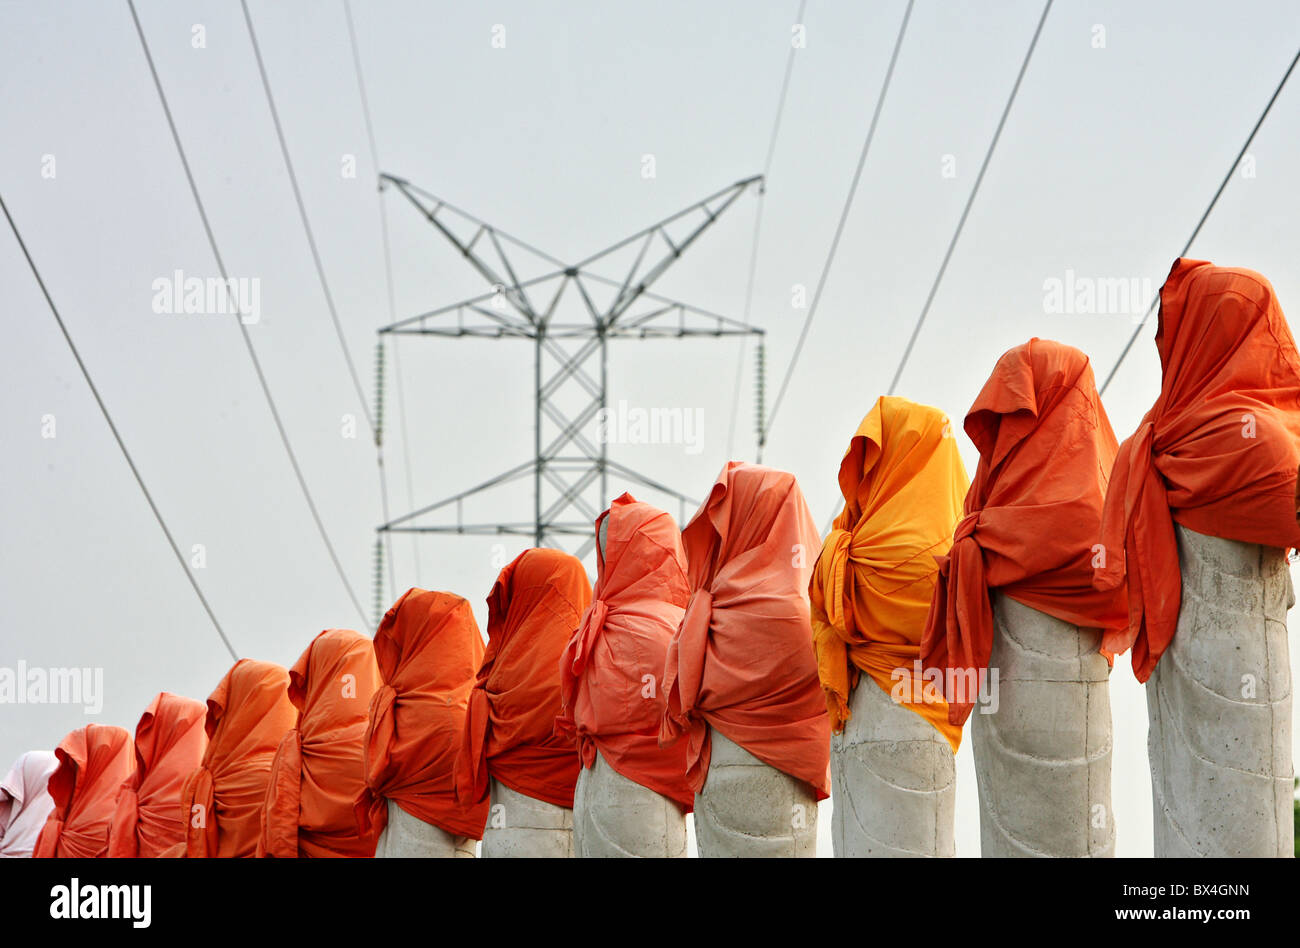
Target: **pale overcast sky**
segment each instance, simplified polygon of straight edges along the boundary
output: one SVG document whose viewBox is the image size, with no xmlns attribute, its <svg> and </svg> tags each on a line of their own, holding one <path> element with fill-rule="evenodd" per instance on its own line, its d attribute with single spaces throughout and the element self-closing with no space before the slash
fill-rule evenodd
<svg viewBox="0 0 1300 948">
<path fill-rule="evenodd" d="M 125 2 L 22 2 L 0 2 L 0 189 L 121 432 L 182 550 L 205 549 L 198 580 L 240 654 L 290 664 L 320 629 L 362 626 L 311 522 L 235 325 L 229 318 L 156 314 L 151 307 L 155 279 L 217 274 Z M 565 260 L 581 258 L 737 180 L 762 171 L 798 1 L 423 3 L 355 0 L 353 10 L 381 166 Z M 1081 347 L 1104 377 L 1135 324 L 1129 315 L 1048 313 L 1044 283 L 1075 276 L 1161 282 L 1300 44 L 1300 8 L 1291 0 L 1220 2 L 1057 0 L 898 393 L 962 417 L 1001 352 L 1037 334 Z M 130 728 L 159 689 L 205 699 L 231 663 L 139 492 L 9 231 L 0 234 L 3 406 L 0 416 L 0 665 L 102 667 L 104 710 L 93 719 L 66 705 L 0 708 L 0 768 L 28 748 L 49 748 L 88 719 Z M 796 473 L 820 526 L 837 502 L 836 470 L 849 436 L 891 377 L 959 216 L 1042 8 L 1038 0 L 979 3 L 918 0 L 835 265 L 763 461 Z M 304 238 L 238 3 L 138 0 L 139 15 L 231 276 L 259 279 L 261 320 L 249 330 L 331 539 L 368 614 L 375 526 L 382 521 L 374 447 L 367 437 L 343 438 L 341 416 L 360 411 Z M 906 3 L 809 0 L 766 195 L 752 314 L 767 334 L 769 408 L 806 313 L 792 302 L 817 283 Z M 328 280 L 363 384 L 370 393 L 377 328 L 389 322 L 378 201 L 342 3 L 249 2 Z M 531 352 L 527 343 L 403 337 L 399 345 L 415 488 L 408 496 L 390 354 L 385 457 L 394 516 L 454 493 L 532 456 Z M 726 459 L 736 339 L 612 343 L 609 401 L 701 412 L 702 446 L 617 446 L 613 458 L 701 498 Z M 1266 274 L 1293 320 L 1300 306 L 1299 78 L 1291 80 L 1190 254 Z M 485 283 L 398 194 L 388 193 L 397 315 L 406 316 L 485 291 Z M 655 289 L 699 307 L 740 318 L 758 198 L 747 193 L 668 272 Z M 1123 657 L 1112 676 L 1117 854 L 1151 855 L 1145 697 Z M 524 546 L 460 537 L 423 538 L 395 538 L 396 594 L 413 584 L 465 594 L 483 622 L 495 560 Z M 1149 325 L 1104 400 L 1118 436 L 1128 436 L 1160 387 Z M 975 781 L 968 743 L 958 757 L 957 853 L 979 854 Z M 746 359 L 734 456 L 753 460 L 753 358 Z M 526 481 L 466 518 L 528 518 L 532 495 Z M 821 851 L 829 856 L 829 810 L 822 809 Z"/>
</svg>

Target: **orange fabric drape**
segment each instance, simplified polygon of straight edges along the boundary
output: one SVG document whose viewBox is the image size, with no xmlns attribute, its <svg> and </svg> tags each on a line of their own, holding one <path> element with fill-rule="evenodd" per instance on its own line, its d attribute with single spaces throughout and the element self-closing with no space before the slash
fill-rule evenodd
<svg viewBox="0 0 1300 948">
<path fill-rule="evenodd" d="M 595 521 L 598 540 L 604 523 L 607 534 L 604 545 L 598 542 L 598 578 L 591 602 L 561 660 L 562 710 L 556 726 L 576 740 L 584 767 L 592 767 L 598 751 L 610 767 L 629 779 L 675 801 L 688 813 L 693 807 L 694 793 L 686 779 L 686 741 L 661 749 L 657 739 L 667 700 L 661 684 L 668 646 L 682 618 L 690 591 L 680 533 L 671 516 L 624 493 Z"/>
<path fill-rule="evenodd" d="M 965 429 L 981 455 L 952 550 L 943 562 L 922 648 L 924 667 L 941 669 L 950 693 L 952 723 L 963 724 L 974 706 L 976 683 L 988 665 L 995 632 L 991 593 L 994 588 L 1016 601 L 1080 628 L 1115 629 L 1126 624 L 1125 590 L 1096 591 L 1092 581 L 1106 487 L 1118 445 L 1098 394 L 1089 358 L 1074 347 L 1036 338 L 1003 354 L 965 419 Z"/>
<path fill-rule="evenodd" d="M 188 821 L 181 808 L 181 794 L 186 778 L 198 766 L 208 742 L 204 727 L 206 707 L 196 700 L 164 692 L 155 697 L 137 725 L 134 747 L 136 763 L 132 776 L 125 781 L 119 793 L 111 826 L 108 856 L 114 858 L 155 858 L 169 848 L 184 841 Z"/>
<path fill-rule="evenodd" d="M 488 645 L 469 702 L 462 745 L 456 765 L 457 795 L 462 802 L 477 805 L 488 799 L 492 777 L 514 791 L 555 805 L 571 808 L 580 762 L 573 740 L 555 733 L 555 722 L 560 709 L 560 656 L 591 600 L 591 587 L 580 561 L 561 550 L 527 549 L 501 571 L 489 597 Z"/>
<path fill-rule="evenodd" d="M 290 670 L 289 698 L 299 711 L 296 726 L 285 734 L 272 762 L 265 799 L 257 856 L 283 858 L 373 857 L 379 832 L 359 833 L 353 808 L 364 786 L 363 743 L 369 718 L 369 703 L 381 683 L 372 641 L 354 631 L 335 629 L 320 633 Z"/>
<path fill-rule="evenodd" d="M 956 752 L 962 729 L 949 723 L 949 709 L 937 688 L 925 688 L 915 667 L 938 572 L 936 558 L 947 553 L 969 481 L 947 416 L 938 409 L 890 396 L 879 398 L 854 435 L 839 469 L 839 485 L 846 503 L 822 546 L 810 586 L 811 617 L 819 674 L 833 730 L 839 732 L 850 717 L 849 698 L 863 671 L 898 703 L 920 715 L 944 735 Z"/>
<path fill-rule="evenodd" d="M 683 619 L 671 642 L 664 669 L 667 709 L 660 731 L 665 745 L 685 735 L 687 742 L 688 782 L 696 793 L 705 785 L 710 759 L 710 728 L 715 728 L 763 762 L 811 785 L 819 800 L 829 796 L 830 723 L 819 683 L 809 615 L 808 584 L 813 560 L 821 539 L 793 474 L 733 460 L 727 463 L 703 505 L 683 531 L 691 593 Z"/>
<path fill-rule="evenodd" d="M 1105 636 L 1103 647 L 1117 654 L 1132 646 L 1133 673 L 1145 683 L 1174 634 L 1181 604 L 1181 580 L 1174 521 L 1201 534 L 1277 548 L 1300 546 L 1300 530 L 1297 526 L 1297 468 L 1300 463 L 1300 355 L 1270 283 L 1254 271 L 1217 267 L 1205 261 L 1179 258 L 1163 286 L 1156 342 L 1163 372 L 1160 394 L 1135 433 L 1120 446 L 1105 502 L 1102 538 L 1107 561 L 1095 571 L 1094 582 L 1100 589 L 1116 589 L 1128 578 L 1128 627 Z"/>
<path fill-rule="evenodd" d="M 118 793 L 122 785 L 132 774 L 135 764 L 131 735 L 124 728 L 91 724 L 69 733 L 55 751 L 59 763 L 47 786 L 55 805 L 39 836 L 32 856 L 39 858 L 98 858 L 107 855 L 109 833 Z"/>
<path fill-rule="evenodd" d="M 406 812 L 453 835 L 481 839 L 487 816 L 487 800 L 464 806 L 455 795 L 454 764 L 460 749 L 467 705 L 485 649 L 469 602 L 455 594 L 412 588 L 385 615 L 373 642 L 383 683 L 372 698 L 364 746 L 366 786 L 356 804 L 357 823 L 364 831 L 384 829 L 387 819 L 386 800 L 391 799 Z"/>
<path fill-rule="evenodd" d="M 283 737 L 294 727 L 298 712 L 288 696 L 289 674 L 281 665 L 242 658 L 227 673 L 207 701 L 205 727 L 209 740 L 201 765 L 188 776 L 181 793 L 181 811 L 186 820 L 186 838 L 181 855 L 193 858 L 224 858 L 253 857 L 256 853 L 261 817 L 272 761 Z"/>
</svg>

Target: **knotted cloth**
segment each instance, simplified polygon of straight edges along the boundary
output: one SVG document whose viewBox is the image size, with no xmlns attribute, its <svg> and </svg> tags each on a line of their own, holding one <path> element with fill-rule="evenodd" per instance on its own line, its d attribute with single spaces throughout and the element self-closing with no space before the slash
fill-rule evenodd
<svg viewBox="0 0 1300 948">
<path fill-rule="evenodd" d="M 920 715 L 944 735 L 956 752 L 961 729 L 948 724 L 948 709 L 938 688 L 925 688 L 914 669 L 938 570 L 936 558 L 947 553 L 969 481 L 948 419 L 941 410 L 889 395 L 878 399 L 851 440 L 839 470 L 839 486 L 846 503 L 820 550 L 809 591 L 818 670 L 833 729 L 840 732 L 850 717 L 849 698 L 863 671 L 897 703 Z"/>
<path fill-rule="evenodd" d="M 205 727 L 209 740 L 201 765 L 189 775 L 181 792 L 181 810 L 187 821 L 183 855 L 192 858 L 239 858 L 256 856 L 262 809 L 273 759 L 284 736 L 295 725 L 298 712 L 288 696 L 289 674 L 281 665 L 242 658 L 227 673 L 207 700 Z"/>
<path fill-rule="evenodd" d="M 1173 638 L 1181 605 L 1181 573 L 1173 522 L 1201 534 L 1282 549 L 1300 546 L 1300 530 L 1297 526 L 1297 469 L 1300 464 L 1300 356 L 1271 284 L 1251 270 L 1217 267 L 1206 261 L 1181 258 L 1176 260 L 1162 289 L 1156 344 L 1162 367 L 1162 390 L 1136 431 L 1120 446 L 1104 504 L 1102 540 L 1107 559 L 1094 572 L 1097 589 L 1113 590 L 1128 582 L 1128 627 L 1105 635 L 1102 647 L 1116 655 L 1131 647 L 1134 676 L 1145 683 Z"/>
<path fill-rule="evenodd" d="M 296 726 L 284 735 L 271 766 L 257 853 L 259 857 L 368 858 L 374 855 L 378 832 L 359 833 L 353 808 L 364 787 L 363 748 L 371 698 L 381 683 L 371 640 L 351 630 L 334 629 L 320 633 L 290 670 L 289 698 L 299 712 Z"/>
<path fill-rule="evenodd" d="M 687 778 L 696 793 L 706 781 L 710 760 L 710 728 L 714 728 L 763 762 L 810 785 L 819 800 L 829 796 L 830 723 L 818 680 L 809 614 L 808 587 L 812 559 L 820 543 L 815 524 L 793 474 L 733 460 L 725 466 L 703 505 L 683 531 L 691 593 L 682 621 L 671 642 L 665 665 L 666 710 L 660 740 L 665 745 L 684 736 L 687 744 Z"/>
<path fill-rule="evenodd" d="M 584 767 L 593 767 L 598 752 L 610 767 L 630 780 L 677 802 L 686 813 L 693 809 L 694 793 L 686 779 L 686 742 L 660 749 L 658 735 L 667 700 L 663 688 L 664 666 L 669 644 L 682 618 L 690 593 L 680 532 L 669 514 L 624 493 L 596 521 L 598 576 L 591 603 L 564 652 L 561 664 L 562 706 L 556 729 L 574 738 Z M 605 541 L 599 542 L 604 527 Z"/>
<path fill-rule="evenodd" d="M 55 805 L 38 837 L 33 856 L 40 858 L 100 858 L 107 854 L 109 832 L 118 793 L 123 783 L 130 777 L 136 763 L 131 736 L 124 728 L 89 724 L 68 734 L 55 751 L 58 765 L 47 786 Z"/>
<path fill-rule="evenodd" d="M 455 770 L 457 794 L 462 803 L 476 806 L 488 801 L 492 777 L 513 791 L 557 806 L 572 808 L 580 761 L 572 738 L 555 732 L 556 719 L 560 709 L 560 656 L 591 600 L 591 587 L 580 560 L 557 549 L 527 549 L 501 571 L 489 597 L 488 644 L 471 693 L 462 743 Z"/>
<path fill-rule="evenodd" d="M 481 838 L 487 816 L 487 801 L 473 805 L 460 804 L 455 795 L 454 766 L 461 744 L 467 705 L 484 652 L 483 641 L 469 602 L 454 594 L 410 588 L 386 614 L 375 635 L 374 646 L 382 683 L 371 700 L 364 744 L 365 788 L 356 804 L 357 825 L 367 832 L 376 827 L 380 832 L 387 824 L 387 800 L 391 800 L 408 813 L 455 836 Z"/>
<path fill-rule="evenodd" d="M 136 766 L 119 793 L 112 821 L 107 855 L 112 858 L 155 858 L 186 839 L 187 818 L 180 805 L 185 780 L 199 764 L 208 742 L 204 728 L 206 706 L 194 699 L 164 692 L 157 695 L 143 714 L 137 726 L 134 744 Z"/>
<path fill-rule="evenodd" d="M 964 428 L 981 455 L 952 550 L 943 561 L 921 649 L 925 669 L 940 668 L 950 689 L 958 682 L 961 694 L 948 694 L 951 723 L 961 726 L 974 708 L 976 683 L 988 667 L 995 631 L 991 591 L 996 588 L 1013 600 L 1083 629 L 1121 629 L 1126 623 L 1125 590 L 1095 590 L 1092 581 L 1094 563 L 1100 554 L 1100 524 L 1107 484 L 1118 445 L 1099 397 L 1088 357 L 1074 347 L 1035 338 L 1004 353 L 967 415 Z"/>
</svg>

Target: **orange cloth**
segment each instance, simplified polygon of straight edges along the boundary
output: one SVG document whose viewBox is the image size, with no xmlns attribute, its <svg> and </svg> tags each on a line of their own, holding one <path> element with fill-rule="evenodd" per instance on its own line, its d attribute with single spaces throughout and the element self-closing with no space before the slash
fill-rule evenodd
<svg viewBox="0 0 1300 948">
<path fill-rule="evenodd" d="M 107 856 L 114 858 L 155 858 L 168 848 L 184 841 L 189 817 L 181 807 L 181 793 L 186 777 L 198 766 L 208 742 L 204 727 L 206 707 L 196 700 L 164 692 L 155 697 L 137 725 L 135 740 L 135 770 L 120 789 L 112 822 Z"/>
<path fill-rule="evenodd" d="M 562 708 L 556 727 L 576 740 L 584 767 L 593 767 L 598 751 L 611 768 L 633 781 L 677 802 L 688 813 L 693 807 L 694 793 L 686 779 L 686 742 L 680 742 L 661 750 L 657 738 L 667 702 L 662 680 L 668 646 L 682 618 L 690 591 L 680 533 L 671 516 L 624 493 L 596 521 L 598 576 L 593 599 L 566 648 L 561 662 Z M 607 532 L 604 546 L 598 543 L 603 523 Z"/>
<path fill-rule="evenodd" d="M 337 629 L 320 632 L 290 670 L 289 698 L 299 712 L 296 727 L 285 734 L 272 762 L 265 800 L 257 856 L 283 858 L 368 858 L 373 856 L 379 832 L 359 833 L 354 813 L 355 803 L 364 787 L 363 743 L 369 718 L 368 705 L 381 683 L 372 641 L 354 631 Z"/>
<path fill-rule="evenodd" d="M 1132 646 L 1133 671 L 1145 683 L 1174 634 L 1181 604 L 1181 580 L 1174 521 L 1201 534 L 1276 548 L 1300 547 L 1300 530 L 1297 526 L 1297 468 L 1300 463 L 1300 355 L 1270 283 L 1254 271 L 1216 267 L 1208 262 L 1181 258 L 1175 262 L 1163 288 L 1156 341 L 1163 372 L 1160 395 L 1133 435 L 1120 446 L 1105 503 L 1102 538 L 1107 558 L 1093 578 L 1099 589 L 1116 589 L 1128 576 L 1128 628 L 1106 635 L 1102 647 L 1117 654 Z"/>
<path fill-rule="evenodd" d="M 692 594 L 667 654 L 664 687 L 668 705 L 659 736 L 665 744 L 687 735 L 688 782 L 696 793 L 705 785 L 710 761 L 710 728 L 714 728 L 765 763 L 809 784 L 821 800 L 829 795 L 830 722 L 818 680 L 816 658 L 812 645 L 807 591 L 814 554 L 820 544 L 816 526 L 793 474 L 733 460 L 727 463 L 703 505 L 682 533 Z"/>
<path fill-rule="evenodd" d="M 948 740 L 955 754 L 962 730 L 948 722 L 949 709 L 937 688 L 925 688 L 915 668 L 938 571 L 936 558 L 948 552 L 969 481 L 947 416 L 938 409 L 890 396 L 879 398 L 854 434 L 840 467 L 839 484 L 846 503 L 822 546 L 809 588 L 813 634 L 819 674 L 834 732 L 840 732 L 850 717 L 849 698 L 863 671 L 899 704 L 922 716 Z"/>
<path fill-rule="evenodd" d="M 386 800 L 391 799 L 406 812 L 453 835 L 480 839 L 487 819 L 487 800 L 468 806 L 456 801 L 454 767 L 461 743 L 466 708 L 485 649 L 469 602 L 455 594 L 412 588 L 384 616 L 373 643 L 383 683 L 372 697 L 364 746 L 366 786 L 356 804 L 356 817 L 363 832 L 384 829 L 387 819 Z"/>
<path fill-rule="evenodd" d="M 462 745 L 456 765 L 457 795 L 462 802 L 478 805 L 489 799 L 491 777 L 520 794 L 571 809 L 580 762 L 573 740 L 555 733 L 555 721 L 560 709 L 560 656 L 591 600 L 591 587 L 579 559 L 555 549 L 528 549 L 502 570 L 489 597 L 488 645 L 469 702 Z"/>
<path fill-rule="evenodd" d="M 1094 590 L 1092 579 L 1106 488 L 1118 444 L 1100 400 L 1088 357 L 1074 347 L 1036 338 L 1003 354 L 966 417 L 965 429 L 981 456 L 950 555 L 944 559 L 921 650 L 925 669 L 941 669 L 951 694 L 950 720 L 962 725 L 973 709 L 977 684 L 988 665 L 995 633 L 991 591 L 994 587 L 1015 601 L 1081 628 L 1114 629 L 1126 625 L 1125 590 Z"/>
<path fill-rule="evenodd" d="M 49 781 L 48 790 L 55 804 L 37 841 L 33 854 L 37 858 L 99 858 L 107 855 L 109 832 L 118 793 L 122 785 L 131 775 L 135 765 L 131 735 L 124 728 L 89 724 L 68 734 L 55 751 L 59 764 Z"/>
<path fill-rule="evenodd" d="M 229 670 L 207 701 L 205 727 L 209 742 L 201 765 L 189 775 L 181 792 L 181 811 L 186 820 L 187 837 L 179 855 L 195 858 L 222 858 L 253 857 L 256 853 L 262 809 L 273 759 L 281 740 L 295 724 L 298 712 L 288 696 L 289 674 L 281 665 L 243 658 Z"/>
</svg>

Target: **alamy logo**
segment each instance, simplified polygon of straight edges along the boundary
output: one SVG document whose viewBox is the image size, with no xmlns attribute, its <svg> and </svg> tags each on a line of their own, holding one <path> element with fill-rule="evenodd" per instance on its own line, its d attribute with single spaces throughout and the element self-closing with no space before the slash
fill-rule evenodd
<svg viewBox="0 0 1300 948">
<path fill-rule="evenodd" d="M 703 411 L 699 408 L 659 407 L 646 408 L 629 405 L 625 400 L 620 400 L 615 408 L 601 407 L 596 416 L 598 441 L 607 444 L 681 444 L 686 454 L 699 454 L 702 450 Z"/>
<path fill-rule="evenodd" d="M 103 668 L 54 667 L 50 668 L 30 667 L 21 659 L 15 667 L 0 666 L 0 704 L 81 704 L 85 714 L 98 714 L 102 711 L 103 697 Z"/>
<path fill-rule="evenodd" d="M 56 919 L 131 919 L 134 928 L 149 928 L 151 920 L 151 886 L 147 884 L 117 885 L 81 885 L 78 877 L 73 877 L 68 885 L 57 885 L 51 888 L 50 917 Z"/>
<path fill-rule="evenodd" d="M 244 324 L 256 324 L 260 319 L 260 278 L 239 277 L 227 280 L 219 277 L 186 277 L 179 268 L 169 277 L 159 277 L 152 282 L 152 309 L 154 313 L 177 315 L 238 315 Z"/>
<path fill-rule="evenodd" d="M 1066 269 L 1064 279 L 1052 277 L 1045 280 L 1042 287 L 1044 292 L 1043 304 L 1045 313 L 1056 315 L 1119 315 L 1137 318 L 1144 314 L 1157 291 L 1149 278 L 1086 277 L 1076 275 L 1072 269 Z"/>
</svg>

